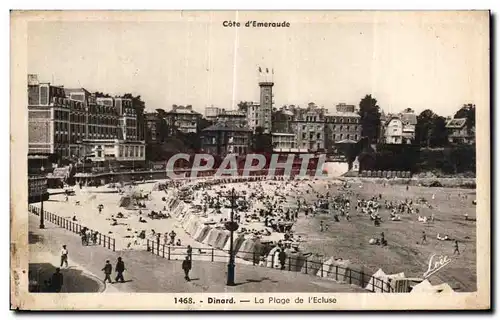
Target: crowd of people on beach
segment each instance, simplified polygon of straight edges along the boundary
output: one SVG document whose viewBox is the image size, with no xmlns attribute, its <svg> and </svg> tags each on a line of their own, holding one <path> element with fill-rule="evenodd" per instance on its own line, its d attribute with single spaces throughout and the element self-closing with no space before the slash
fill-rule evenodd
<svg viewBox="0 0 500 320">
<path fill-rule="evenodd" d="M 340 185 L 336 183 L 327 183 L 321 188 L 315 188 L 316 180 L 295 181 L 274 179 L 265 181 L 257 179 L 250 181 L 245 180 L 239 181 L 238 199 L 234 203 L 228 198 L 229 184 L 234 180 L 218 181 L 214 179 L 201 182 L 182 183 L 177 181 L 171 181 L 161 185 L 157 190 L 164 192 L 165 196 L 160 199 L 165 204 L 161 210 L 150 208 L 149 203 L 152 198 L 151 193 L 147 193 L 135 202 L 132 209 L 128 207 L 124 214 L 120 211 L 109 218 L 111 227 L 120 225 L 120 219 L 130 218 L 135 213 L 141 224 L 153 220 L 174 218 L 173 212 L 167 203 L 167 196 L 175 189 L 178 200 L 187 203 L 190 210 L 197 210 L 206 223 L 222 229 L 230 219 L 229 212 L 234 209 L 233 219 L 240 225 L 237 234 L 261 239 L 268 242 L 269 247 L 277 247 L 279 260 L 283 269 L 288 252 L 298 252 L 302 250 L 301 244 L 305 241 L 301 235 L 296 234 L 294 225 L 301 218 L 309 219 L 319 216 L 318 232 L 322 233 L 329 232 L 332 227 L 328 223 L 350 223 L 358 219 L 368 219 L 377 227 L 383 227 L 387 223 L 398 223 L 404 220 L 413 219 L 424 224 L 436 222 L 434 202 L 422 197 L 414 199 L 408 198 L 401 200 L 387 199 L 381 194 L 367 198 L 356 192 L 356 187 L 346 182 Z M 174 229 L 165 232 L 156 232 L 153 228 L 147 233 L 146 228 L 137 230 L 126 228 L 133 234 L 127 248 L 137 245 L 144 245 L 143 240 L 152 240 L 159 244 L 180 247 L 184 245 Z M 86 246 L 98 243 L 98 233 L 85 227 L 81 231 L 82 245 Z M 380 233 L 374 234 L 368 241 L 369 245 L 390 246 L 386 236 L 387 230 L 382 229 Z M 453 241 L 453 254 L 460 254 L 459 240 L 447 234 L 438 233 L 434 239 L 441 241 Z M 189 281 L 189 271 L 192 267 L 192 258 L 190 252 L 182 262 L 186 280 Z M 431 239 L 423 230 L 417 245 L 427 245 Z M 104 269 L 106 281 L 111 282 L 111 264 L 107 260 Z M 98 211 L 101 215 L 105 206 L 98 204 Z M 121 278 L 117 275 L 116 281 L 123 280 L 123 269 Z M 431 214 L 421 216 L 422 210 Z M 465 200 L 468 195 L 461 195 L 460 199 Z M 61 258 L 61 266 L 68 261 Z M 430 200 L 435 200 L 434 193 Z M 72 219 L 78 221 L 76 215 Z M 464 220 L 469 220 L 468 214 Z"/>
</svg>

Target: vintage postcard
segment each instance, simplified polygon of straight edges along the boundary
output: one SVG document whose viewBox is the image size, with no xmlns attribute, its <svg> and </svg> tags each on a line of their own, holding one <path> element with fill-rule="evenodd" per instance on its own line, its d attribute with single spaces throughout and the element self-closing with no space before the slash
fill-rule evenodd
<svg viewBox="0 0 500 320">
<path fill-rule="evenodd" d="M 337 11 L 11 11 L 11 309 L 28 310 L 485 310 L 490 308 L 490 13 L 486 11 Z"/>
</svg>

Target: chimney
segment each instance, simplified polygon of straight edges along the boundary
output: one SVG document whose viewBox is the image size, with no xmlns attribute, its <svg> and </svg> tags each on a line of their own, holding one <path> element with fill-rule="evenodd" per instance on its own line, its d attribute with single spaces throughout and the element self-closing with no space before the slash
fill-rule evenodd
<svg viewBox="0 0 500 320">
<path fill-rule="evenodd" d="M 39 84 L 38 75 L 36 74 L 28 74 L 28 85 L 37 85 Z"/>
</svg>

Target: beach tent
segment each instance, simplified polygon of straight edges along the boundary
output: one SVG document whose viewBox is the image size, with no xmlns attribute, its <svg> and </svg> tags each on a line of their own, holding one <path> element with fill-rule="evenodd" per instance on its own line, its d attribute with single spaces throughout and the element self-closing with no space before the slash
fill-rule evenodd
<svg viewBox="0 0 500 320">
<path fill-rule="evenodd" d="M 365 288 L 366 289 L 375 292 L 382 292 L 382 287 L 385 292 L 391 291 L 391 281 L 398 279 L 404 279 L 405 277 L 404 271 L 400 273 L 394 274 L 387 274 L 380 268 L 375 274 L 373 274 Z"/>
<path fill-rule="evenodd" d="M 386 273 L 381 269 L 378 270 L 373 274 L 365 288 L 367 290 L 369 290 L 373 292 L 382 292 L 382 288 L 384 288 L 384 292 L 386 287 L 385 284 L 387 277 Z"/>
<path fill-rule="evenodd" d="M 291 251 L 290 249 L 285 249 L 286 256 L 286 260 L 285 265 L 286 270 L 297 271 L 302 270 L 304 266 L 306 258 L 303 253 Z M 273 248 L 272 248 L 266 258 L 266 267 L 281 269 L 281 264 L 279 260 L 279 253 L 281 249 L 277 245 Z M 309 269 L 307 273 L 310 273 Z M 291 266 L 288 265 L 291 264 Z"/>
<path fill-rule="evenodd" d="M 119 201 L 119 207 L 124 207 L 126 208 L 130 206 L 131 204 L 131 198 L 128 196 L 122 196 Z"/>
<path fill-rule="evenodd" d="M 356 275 L 350 274 L 350 270 L 357 270 L 362 268 L 353 265 L 349 260 L 345 260 L 339 259 L 337 260 L 333 257 L 328 258 L 323 264 L 322 268 L 319 269 L 316 276 L 323 277 L 333 278 L 339 281 L 343 281 L 348 282 L 351 275 L 351 284 L 355 278 L 359 278 Z"/>
<path fill-rule="evenodd" d="M 305 259 L 304 263 L 301 268 L 301 272 L 304 273 L 309 274 L 316 275 L 322 264 L 322 257 L 315 254 L 309 256 Z"/>
<path fill-rule="evenodd" d="M 248 239 L 244 240 L 244 241 L 238 249 L 237 256 L 238 257 L 244 260 L 251 261 L 253 261 L 254 257 L 258 260 L 260 257 L 260 244 L 261 246 L 260 239 L 257 238 L 253 239 Z"/>
<path fill-rule="evenodd" d="M 306 257 L 302 252 L 294 251 L 289 249 L 285 249 L 286 257 L 286 262 L 285 264 L 286 270 L 295 271 L 301 271 L 306 261 Z"/>
<path fill-rule="evenodd" d="M 217 236 L 214 243 L 213 242 L 212 246 L 218 249 L 223 249 L 230 236 L 228 231 L 224 230 L 217 230 Z"/>
<path fill-rule="evenodd" d="M 200 227 L 198 229 L 194 234 L 193 237 L 197 242 L 202 242 L 208 234 L 211 228 L 209 226 L 205 225 L 204 225 Z"/>
<path fill-rule="evenodd" d="M 412 288 L 411 293 L 450 293 L 455 291 L 446 283 L 443 283 L 439 285 L 434 286 L 426 279 Z"/>
<path fill-rule="evenodd" d="M 271 268 L 280 268 L 279 256 L 279 252 L 280 248 L 277 246 L 273 248 L 272 248 L 266 258 L 266 267 Z"/>
<path fill-rule="evenodd" d="M 241 247 L 242 243 L 245 241 L 245 237 L 243 235 L 239 235 L 234 239 L 233 240 L 233 248 L 235 251 Z M 230 248 L 230 241 L 227 241 L 225 245 L 223 250 L 227 252 L 229 252 Z"/>
<path fill-rule="evenodd" d="M 217 238 L 218 234 L 218 230 L 211 228 L 207 235 L 203 241 L 204 244 L 210 245 L 214 244 Z"/>
<path fill-rule="evenodd" d="M 189 234 L 193 236 L 196 232 L 199 226 L 201 226 L 200 220 L 196 217 L 193 214 L 193 219 L 190 219 L 185 228 L 185 231 Z"/>
<path fill-rule="evenodd" d="M 364 266 L 354 263 L 349 260 L 337 259 L 336 261 L 333 256 L 324 262 L 322 267 L 318 271 L 316 275 L 320 277 L 326 277 L 334 279 L 340 281 L 361 286 L 363 287 L 369 279 L 370 277 L 364 275 Z"/>
</svg>

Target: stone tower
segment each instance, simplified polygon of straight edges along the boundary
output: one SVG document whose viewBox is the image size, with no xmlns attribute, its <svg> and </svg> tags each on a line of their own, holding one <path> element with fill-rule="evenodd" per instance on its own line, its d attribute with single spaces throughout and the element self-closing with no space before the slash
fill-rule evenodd
<svg viewBox="0 0 500 320">
<path fill-rule="evenodd" d="M 260 112 L 259 119 L 260 117 L 259 125 L 264 129 L 264 133 L 271 133 L 272 123 L 273 96 L 272 89 L 274 85 L 273 79 L 273 75 L 274 71 L 270 71 L 266 68 L 265 70 L 259 69 L 260 73 L 259 79 L 260 93 Z"/>
</svg>

